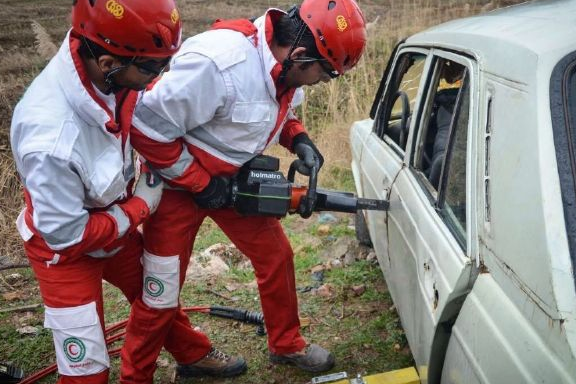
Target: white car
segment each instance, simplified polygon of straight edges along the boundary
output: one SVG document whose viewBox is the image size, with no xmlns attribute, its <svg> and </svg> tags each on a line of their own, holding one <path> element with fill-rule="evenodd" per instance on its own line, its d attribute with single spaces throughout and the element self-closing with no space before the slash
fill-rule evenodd
<svg viewBox="0 0 576 384">
<path fill-rule="evenodd" d="M 576 0 L 541 0 L 474 17 L 452 21 L 417 34 L 400 43 L 393 52 L 374 101 L 370 119 L 356 122 L 351 128 L 352 168 L 359 197 L 388 200 L 390 205 L 388 212 L 370 211 L 358 212 L 357 229 L 360 239 L 372 242 L 403 326 L 423 383 L 576 383 Z"/>
</svg>

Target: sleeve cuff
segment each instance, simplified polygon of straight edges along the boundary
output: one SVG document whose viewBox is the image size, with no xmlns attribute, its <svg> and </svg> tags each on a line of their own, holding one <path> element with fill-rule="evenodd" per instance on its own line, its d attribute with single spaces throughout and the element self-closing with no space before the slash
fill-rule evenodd
<svg viewBox="0 0 576 384">
<path fill-rule="evenodd" d="M 120 207 L 128 217 L 130 221 L 130 228 L 128 232 L 135 230 L 138 226 L 148 218 L 150 214 L 150 211 L 145 201 L 139 197 L 134 196 L 125 203 L 121 204 Z"/>
</svg>

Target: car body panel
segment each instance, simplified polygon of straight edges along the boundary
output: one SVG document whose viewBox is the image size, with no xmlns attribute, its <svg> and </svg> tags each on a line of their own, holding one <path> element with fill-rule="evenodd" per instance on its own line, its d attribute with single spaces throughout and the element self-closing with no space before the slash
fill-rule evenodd
<svg viewBox="0 0 576 384">
<path fill-rule="evenodd" d="M 473 291 L 467 297 L 461 312 L 452 330 L 452 335 L 446 356 L 443 374 L 442 383 L 467 384 L 488 383 L 574 383 L 576 375 L 576 367 L 561 359 L 550 346 L 550 342 L 534 331 L 532 324 L 535 318 L 529 318 L 508 298 L 492 275 L 487 273 L 479 276 L 475 283 Z M 547 336 L 556 338 L 564 331 L 557 325 L 550 324 Z M 538 308 L 532 308 L 536 313 Z"/>
<path fill-rule="evenodd" d="M 376 199 L 388 200 L 389 189 L 394 179 L 402 167 L 402 161 L 397 154 L 384 146 L 379 140 L 375 140 L 372 130 L 373 122 L 370 118 L 355 124 L 350 140 L 357 148 L 362 146 L 362 151 L 354 150 L 359 161 L 354 161 L 352 167 L 355 171 L 355 180 L 358 180 L 356 188 L 362 190 L 364 196 L 371 196 Z M 387 254 L 388 250 L 386 226 L 387 216 L 387 211 L 365 211 L 366 223 L 371 235 L 373 245 L 377 252 L 379 262 L 385 269 L 389 265 Z M 385 161 L 377 161 L 377 159 L 385 159 Z"/>
</svg>

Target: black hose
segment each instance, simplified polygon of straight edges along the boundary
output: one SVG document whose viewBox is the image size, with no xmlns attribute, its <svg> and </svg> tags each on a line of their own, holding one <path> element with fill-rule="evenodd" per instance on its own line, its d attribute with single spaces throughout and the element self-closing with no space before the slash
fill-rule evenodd
<svg viewBox="0 0 576 384">
<path fill-rule="evenodd" d="M 264 321 L 263 314 L 259 312 L 255 312 L 247 310 L 232 308 L 233 307 L 217 306 L 210 306 L 209 314 L 215 316 L 233 319 L 235 320 L 258 325 L 263 325 Z"/>
<path fill-rule="evenodd" d="M 0 363 L 0 383 L 11 384 L 19 383 L 24 377 L 24 373 L 22 369 L 18 367 L 4 363 Z"/>
<path fill-rule="evenodd" d="M 235 320 L 247 323 L 258 325 L 256 332 L 260 336 L 267 335 L 264 326 L 264 318 L 262 312 L 257 312 L 229 307 L 221 306 L 210 306 L 209 314 L 214 316 L 232 319 Z"/>
</svg>

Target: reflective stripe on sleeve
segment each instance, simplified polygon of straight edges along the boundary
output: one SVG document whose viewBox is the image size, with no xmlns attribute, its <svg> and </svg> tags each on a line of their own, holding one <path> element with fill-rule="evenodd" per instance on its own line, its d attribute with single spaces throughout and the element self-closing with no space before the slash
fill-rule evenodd
<svg viewBox="0 0 576 384">
<path fill-rule="evenodd" d="M 124 236 L 130 227 L 130 222 L 129 218 L 123 210 L 117 205 L 112 205 L 106 212 L 114 218 L 117 224 L 118 234 L 117 238 Z"/>
</svg>

